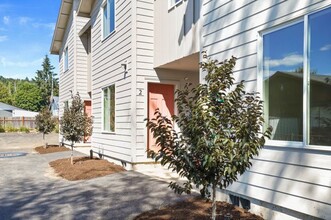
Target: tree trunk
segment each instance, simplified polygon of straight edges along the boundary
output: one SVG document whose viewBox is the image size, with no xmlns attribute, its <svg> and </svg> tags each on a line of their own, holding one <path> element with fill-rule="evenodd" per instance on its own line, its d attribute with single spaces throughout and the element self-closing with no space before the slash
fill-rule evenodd
<svg viewBox="0 0 331 220">
<path fill-rule="evenodd" d="M 71 143 L 71 165 L 75 164 L 73 162 L 73 143 Z"/>
<path fill-rule="evenodd" d="M 47 148 L 48 147 L 46 142 L 45 141 L 45 133 L 42 133 L 43 137 L 43 144 L 44 148 Z"/>
<path fill-rule="evenodd" d="M 212 186 L 212 220 L 215 220 L 216 218 L 216 207 L 217 209 L 216 204 L 216 186 L 218 186 L 214 183 Z"/>
</svg>

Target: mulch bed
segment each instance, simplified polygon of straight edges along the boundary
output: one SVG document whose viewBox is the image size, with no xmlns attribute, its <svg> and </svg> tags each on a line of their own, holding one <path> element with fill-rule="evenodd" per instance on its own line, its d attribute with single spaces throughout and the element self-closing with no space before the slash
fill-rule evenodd
<svg viewBox="0 0 331 220">
<path fill-rule="evenodd" d="M 74 165 L 71 165 L 71 161 L 70 158 L 61 159 L 50 162 L 49 164 L 54 170 L 57 175 L 61 177 L 70 181 L 81 180 L 85 180 L 100 177 L 119 172 L 126 171 L 123 167 L 110 162 L 106 160 L 95 158 L 91 159 L 88 157 L 74 157 Z"/>
<path fill-rule="evenodd" d="M 65 147 L 59 147 L 59 145 L 48 145 L 48 147 L 46 148 L 43 146 L 36 147 L 34 150 L 40 154 L 45 154 L 59 152 L 67 151 L 71 150 Z"/>
<path fill-rule="evenodd" d="M 175 204 L 164 207 L 160 209 L 148 211 L 141 214 L 134 219 L 136 220 L 182 220 L 186 219 L 195 220 L 211 220 L 211 202 L 206 202 L 206 200 L 198 198 L 193 198 L 185 201 L 179 202 Z M 253 214 L 243 209 L 227 203 L 225 202 L 217 202 L 217 213 L 219 214 L 216 219 L 220 220 L 227 219 L 223 216 L 229 214 L 233 217 L 229 218 L 232 220 L 263 220 L 263 218 L 259 216 Z"/>
</svg>

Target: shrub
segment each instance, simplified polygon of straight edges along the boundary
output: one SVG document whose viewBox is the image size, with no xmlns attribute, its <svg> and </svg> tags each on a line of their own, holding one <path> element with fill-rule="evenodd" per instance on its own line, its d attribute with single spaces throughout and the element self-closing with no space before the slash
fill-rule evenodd
<svg viewBox="0 0 331 220">
<path fill-rule="evenodd" d="M 21 132 L 29 133 L 30 131 L 30 129 L 26 127 L 22 126 L 19 128 L 20 133 Z"/>
<path fill-rule="evenodd" d="M 55 126 L 53 130 L 55 133 L 59 133 L 59 123 L 57 119 L 56 122 Z"/>
<path fill-rule="evenodd" d="M 208 198 L 212 197 L 212 219 L 216 219 L 216 188 L 224 189 L 232 183 L 251 166 L 250 160 L 259 153 L 265 142 L 265 138 L 270 137 L 271 131 L 270 126 L 265 132 L 261 131 L 264 122 L 262 108 L 262 102 L 256 94 L 245 92 L 243 81 L 235 85 L 233 74 L 236 58 L 232 58 L 221 63 L 216 60 L 209 59 L 201 64 L 202 71 L 207 72 L 206 84 L 201 84 L 194 88 L 187 85 L 181 90 L 177 91 L 177 97 L 176 101 L 178 113 L 170 118 L 164 117 L 160 111 L 156 110 L 155 117 L 147 122 L 147 127 L 151 130 L 156 141 L 156 145 L 160 146 L 160 151 L 150 153 L 156 161 L 161 160 L 161 165 L 165 165 L 174 171 L 178 172 L 180 176 L 186 177 L 187 181 L 182 184 L 171 182 L 169 186 L 177 193 L 190 193 L 193 186 L 200 187 L 200 194 Z M 174 129 L 173 124 L 177 124 L 181 131 Z"/>
<path fill-rule="evenodd" d="M 6 126 L 5 128 L 6 132 L 17 132 L 20 130 L 12 126 Z"/>
<path fill-rule="evenodd" d="M 0 127 L 0 133 L 4 133 L 5 131 L 5 130 L 1 125 Z"/>
</svg>

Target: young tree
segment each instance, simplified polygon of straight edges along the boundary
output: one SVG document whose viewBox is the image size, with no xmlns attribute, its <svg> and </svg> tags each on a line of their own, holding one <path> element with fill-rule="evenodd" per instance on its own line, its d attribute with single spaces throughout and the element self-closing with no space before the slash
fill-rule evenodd
<svg viewBox="0 0 331 220">
<path fill-rule="evenodd" d="M 53 65 L 52 66 L 50 60 L 47 55 L 46 54 L 42 64 L 42 70 L 37 70 L 36 75 L 37 73 L 37 75 L 34 80 L 38 87 L 39 87 L 42 98 L 42 105 L 47 107 L 50 103 L 50 98 L 53 91 L 53 95 L 58 95 L 58 79 L 54 77 L 56 77 L 56 74 L 52 71 L 55 69 Z"/>
<path fill-rule="evenodd" d="M 52 118 L 52 115 L 50 110 L 46 107 L 42 109 L 36 117 L 36 129 L 43 134 L 43 139 L 45 146 L 46 149 L 48 145 L 46 141 L 45 143 L 45 135 L 51 133 L 55 127 L 56 124 L 54 118 Z"/>
<path fill-rule="evenodd" d="M 204 54 L 205 61 L 199 65 L 206 74 L 206 84 L 200 84 L 192 89 L 190 85 L 186 85 L 184 89 L 176 91 L 177 95 L 176 102 L 178 110 L 178 116 L 174 115 L 171 119 L 163 116 L 158 109 L 155 113 L 155 118 L 147 121 L 147 126 L 152 132 L 157 144 L 161 149 L 157 152 L 150 152 L 155 161 L 161 160 L 161 165 L 166 165 L 181 176 L 188 179 L 182 186 L 173 181 L 168 186 L 181 195 L 183 192 L 190 193 L 193 186 L 200 187 L 200 192 L 202 196 L 210 198 L 212 193 L 212 219 L 216 219 L 216 192 L 217 188 L 223 189 L 233 182 L 251 166 L 250 160 L 256 155 L 263 146 L 266 138 L 270 136 L 271 127 L 267 128 L 265 132 L 261 131 L 264 122 L 262 108 L 262 102 L 259 97 L 254 94 L 245 92 L 243 81 L 236 85 L 234 84 L 233 71 L 236 59 L 234 57 L 221 63 L 216 60 L 207 59 Z M 174 129 L 174 122 L 179 126 L 180 132 Z"/>
<path fill-rule="evenodd" d="M 60 121 L 60 132 L 63 136 L 64 139 L 71 142 L 71 163 L 73 166 L 73 149 L 74 143 L 79 142 L 83 140 L 85 135 L 89 137 L 92 133 L 92 124 L 93 122 L 91 117 L 88 117 L 86 113 L 84 113 L 84 105 L 78 93 L 72 97 L 72 102 L 70 107 L 65 107 L 63 115 Z"/>
</svg>

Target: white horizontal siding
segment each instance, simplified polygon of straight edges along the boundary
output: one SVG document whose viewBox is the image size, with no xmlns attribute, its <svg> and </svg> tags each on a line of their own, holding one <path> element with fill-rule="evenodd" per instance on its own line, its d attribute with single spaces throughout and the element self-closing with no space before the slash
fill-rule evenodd
<svg viewBox="0 0 331 220">
<path fill-rule="evenodd" d="M 131 78 L 132 73 L 131 64 L 131 43 L 132 35 L 131 24 L 132 12 L 130 0 L 120 1 L 116 1 L 116 17 L 115 32 L 103 40 L 102 33 L 102 15 L 101 0 L 98 0 L 95 4 L 91 14 L 92 28 L 91 26 L 92 62 L 92 104 L 94 119 L 94 126 L 92 142 L 92 146 L 95 151 L 100 152 L 111 157 L 127 161 L 132 161 L 131 140 Z M 112 84 L 116 84 L 115 105 L 115 133 L 104 133 L 102 130 L 103 111 L 102 113 L 102 89 Z M 121 63 L 128 62 L 128 72 L 125 76 Z"/>
<path fill-rule="evenodd" d="M 87 52 L 85 48 L 84 47 L 84 43 L 86 46 L 87 40 L 84 36 L 82 38 L 78 36 L 78 31 L 81 30 L 86 23 L 86 18 L 77 17 L 76 20 L 76 72 L 76 90 L 80 95 L 83 100 L 90 100 L 90 98 L 87 92 L 87 68 L 88 70 L 87 63 Z"/>
<path fill-rule="evenodd" d="M 266 147 L 257 158 L 253 159 L 253 167 L 247 172 L 235 183 L 228 188 L 229 192 L 237 195 L 259 200 L 297 212 L 326 219 L 331 217 L 331 151 L 317 151 L 305 149 L 294 149 L 286 147 Z M 331 1 L 313 0 L 296 1 L 292 0 L 275 0 L 259 1 L 255 0 L 241 1 L 221 1 L 211 0 L 204 1 L 202 13 L 203 19 L 201 44 L 203 49 L 212 57 L 220 60 L 229 59 L 232 55 L 238 58 L 234 74 L 236 81 L 246 80 L 246 89 L 250 91 L 256 91 L 257 68 L 258 62 L 257 58 L 258 38 L 260 31 L 283 24 L 289 21 L 302 18 L 305 14 L 331 4 Z"/>
<path fill-rule="evenodd" d="M 71 14 L 69 19 L 68 22 L 67 27 L 64 38 L 63 39 L 62 47 L 59 54 L 60 57 L 59 62 L 59 71 L 60 69 L 59 78 L 59 110 L 60 118 L 63 114 L 64 104 L 64 102 L 69 100 L 71 99 L 71 95 L 69 91 L 70 90 L 74 91 L 73 87 L 74 81 L 74 49 L 75 45 L 74 38 L 74 21 L 73 14 Z M 67 69 L 64 73 L 64 59 L 63 52 L 65 48 L 68 48 L 68 71 Z"/>
</svg>

